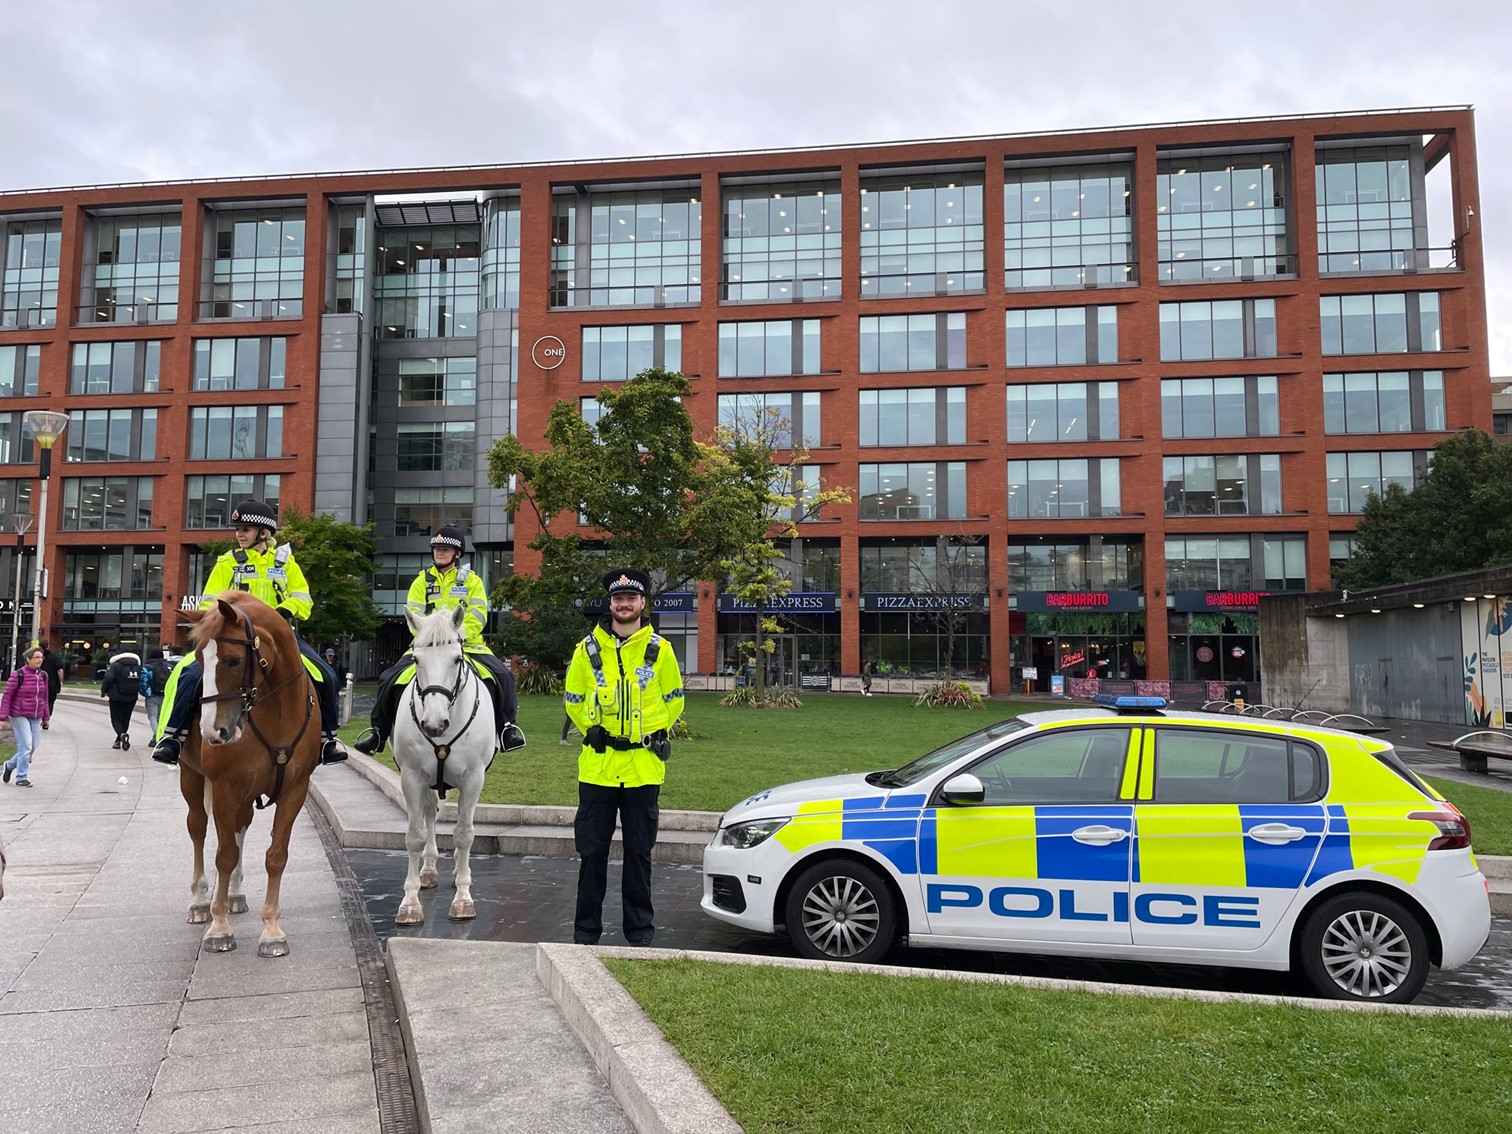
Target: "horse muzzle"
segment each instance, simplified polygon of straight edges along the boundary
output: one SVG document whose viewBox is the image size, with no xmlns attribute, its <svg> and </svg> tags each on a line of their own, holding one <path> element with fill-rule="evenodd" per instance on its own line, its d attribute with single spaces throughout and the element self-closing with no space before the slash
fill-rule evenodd
<svg viewBox="0 0 1512 1134">
<path fill-rule="evenodd" d="M 202 737 L 210 746 L 220 746 L 235 743 L 242 739 L 243 730 L 239 722 L 233 727 L 220 726 L 207 730 L 202 730 Z"/>
</svg>

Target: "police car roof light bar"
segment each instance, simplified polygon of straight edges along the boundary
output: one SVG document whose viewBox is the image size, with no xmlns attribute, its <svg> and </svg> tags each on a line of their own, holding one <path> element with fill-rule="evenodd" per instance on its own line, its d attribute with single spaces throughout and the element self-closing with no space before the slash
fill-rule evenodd
<svg viewBox="0 0 1512 1134">
<path fill-rule="evenodd" d="M 1097 694 L 1092 699 L 1094 703 L 1121 713 L 1157 713 L 1167 706 L 1166 698 L 1159 696 L 1148 696 Z"/>
</svg>

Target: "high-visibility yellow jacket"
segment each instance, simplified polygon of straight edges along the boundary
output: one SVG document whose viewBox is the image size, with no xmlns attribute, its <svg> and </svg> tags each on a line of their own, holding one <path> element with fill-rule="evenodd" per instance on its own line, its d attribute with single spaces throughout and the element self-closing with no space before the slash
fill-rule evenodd
<svg viewBox="0 0 1512 1134">
<path fill-rule="evenodd" d="M 223 554 L 216 561 L 201 596 L 200 609 L 207 609 L 215 605 L 215 595 L 227 590 L 240 590 L 249 592 L 270 606 L 287 610 L 298 620 L 307 620 L 312 608 L 312 600 L 303 572 L 294 559 L 291 546 L 286 543 L 270 550 L 234 549 Z"/>
<path fill-rule="evenodd" d="M 636 745 L 623 751 L 610 747 L 600 754 L 585 743 L 579 756 L 579 781 L 600 785 L 633 787 L 664 783 L 665 763 L 641 743 L 647 735 L 673 726 L 684 710 L 684 692 L 675 652 L 669 643 L 659 639 L 653 664 L 646 664 L 647 651 L 656 636 L 648 623 L 622 641 L 601 623 L 589 635 L 597 647 L 600 665 L 594 666 L 587 638 L 578 644 L 566 674 L 565 710 L 576 726 L 585 733 L 594 725 L 602 726 L 610 736 Z"/>
<path fill-rule="evenodd" d="M 482 636 L 488 613 L 488 600 L 485 586 L 480 577 L 466 565 L 455 565 L 445 571 L 433 565 L 417 575 L 410 587 L 407 598 L 407 609 L 418 618 L 439 609 L 451 611 L 461 604 L 468 608 L 464 617 L 464 646 L 471 652 L 490 652 Z"/>
</svg>

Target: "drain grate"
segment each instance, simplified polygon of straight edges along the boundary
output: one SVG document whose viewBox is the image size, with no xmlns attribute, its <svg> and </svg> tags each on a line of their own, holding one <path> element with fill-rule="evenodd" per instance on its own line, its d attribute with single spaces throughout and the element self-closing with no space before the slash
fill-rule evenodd
<svg viewBox="0 0 1512 1134">
<path fill-rule="evenodd" d="M 383 951 L 367 913 L 354 873 L 324 813 L 308 802 L 304 810 L 312 817 L 333 870 L 353 946 L 364 993 L 381 1134 L 420 1134 L 421 1128 L 415 1094 L 398 1019 L 398 1011 L 388 977 Z"/>
</svg>

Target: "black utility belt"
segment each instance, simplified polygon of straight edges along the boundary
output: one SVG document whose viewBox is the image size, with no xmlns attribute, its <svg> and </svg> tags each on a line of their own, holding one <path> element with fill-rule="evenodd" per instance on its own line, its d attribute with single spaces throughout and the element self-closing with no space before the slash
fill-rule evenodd
<svg viewBox="0 0 1512 1134">
<path fill-rule="evenodd" d="M 626 738 L 611 736 L 604 736 L 604 742 L 606 747 L 621 751 L 628 751 L 645 747 L 644 743 L 630 740 Z"/>
</svg>

